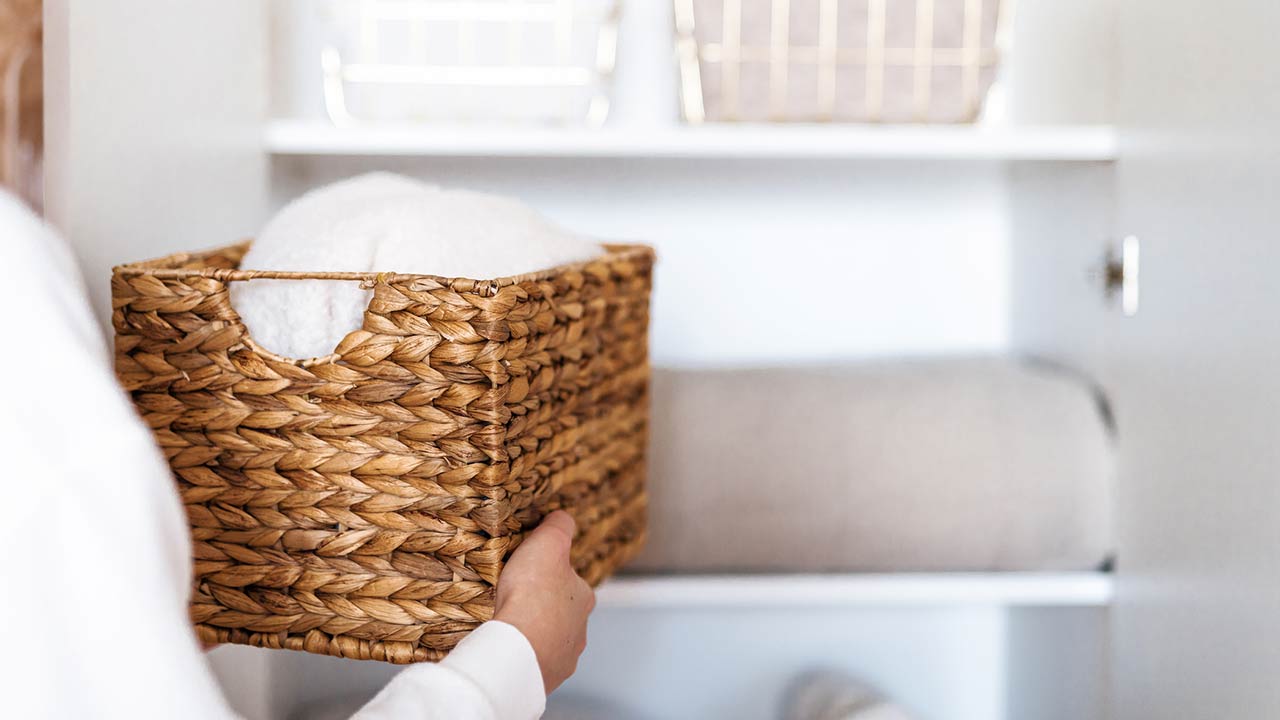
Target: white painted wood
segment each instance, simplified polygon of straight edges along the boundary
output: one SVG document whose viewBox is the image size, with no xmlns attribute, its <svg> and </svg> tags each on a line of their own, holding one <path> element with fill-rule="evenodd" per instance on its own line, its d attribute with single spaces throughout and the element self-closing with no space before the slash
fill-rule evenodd
<svg viewBox="0 0 1280 720">
<path fill-rule="evenodd" d="M 991 605 L 995 606 L 1106 606 L 1112 598 L 1111 576 L 1101 573 L 1003 573 L 979 574 L 957 573 L 953 574 L 861 574 L 674 576 L 620 576 L 609 580 L 597 590 L 598 606 L 608 608 L 747 608 L 780 607 L 795 609 L 822 607 L 836 608 Z"/>
<path fill-rule="evenodd" d="M 1224 718 L 1258 720 L 1280 717 L 1280 491 L 1276 473 L 1280 465 L 1280 334 L 1276 197 L 1280 184 L 1280 78 L 1275 61 L 1276 36 L 1280 36 L 1280 3 L 1236 1 L 1206 4 L 1192 0 L 1133 0 L 1123 3 L 1118 235 L 1136 234 L 1142 241 L 1142 307 L 1133 319 L 1113 314 L 1108 341 L 1109 381 L 1116 398 L 1122 467 L 1115 639 L 1116 718 Z"/>
<path fill-rule="evenodd" d="M 122 0 L 110 3 L 45 0 L 46 134 L 46 194 L 48 218 L 70 239 L 100 321 L 110 322 L 109 279 L 112 265 L 221 244 L 248 235 L 264 219 L 268 164 L 259 145 L 266 98 L 266 13 L 259 3 L 191 0 L 180 3 Z M 234 710 L 249 720 L 276 718 L 268 704 L 271 672 L 267 655 L 248 647 L 225 647 L 208 656 Z"/>
<path fill-rule="evenodd" d="M 1115 78 L 1117 71 L 1116 9 L 1121 3 L 1117 0 L 1004 0 L 1012 10 L 1009 57 L 1001 72 L 1001 93 L 1006 93 L 1007 111 L 1004 121 L 1016 125 L 1051 123 L 1106 123 L 1114 117 Z"/>
<path fill-rule="evenodd" d="M 228 3 L 217 0 L 165 3 L 130 0 L 108 3 L 50 0 L 45 7 L 51 22 L 46 53 L 48 70 L 46 199 L 48 218 L 72 241 L 100 320 L 109 318 L 109 278 L 112 265 L 221 244 L 249 235 L 264 218 L 268 169 L 259 141 L 266 104 L 266 45 L 268 36 L 265 7 L 255 3 Z"/>
<path fill-rule="evenodd" d="M 555 129 L 493 129 L 430 127 L 372 127 L 338 128 L 324 123 L 277 120 L 267 125 L 263 142 L 268 152 L 278 155 L 337 155 L 463 157 L 556 157 L 784 159 L 900 159 L 1114 161 L 1117 147 L 1114 129 L 1106 125 L 1003 128 L 983 126 L 824 126 L 807 125 L 773 126 L 735 125 L 592 131 Z"/>
</svg>

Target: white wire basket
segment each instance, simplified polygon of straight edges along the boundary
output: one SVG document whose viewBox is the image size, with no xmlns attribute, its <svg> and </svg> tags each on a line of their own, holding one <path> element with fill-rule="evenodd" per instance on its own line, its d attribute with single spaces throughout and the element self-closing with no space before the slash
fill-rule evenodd
<svg viewBox="0 0 1280 720">
<path fill-rule="evenodd" d="M 330 119 L 338 126 L 366 123 L 514 123 L 602 125 L 608 115 L 622 0 L 332 0 L 330 7 L 333 41 L 322 50 L 325 106 Z"/>
<path fill-rule="evenodd" d="M 674 0 L 677 52 L 680 68 L 682 113 L 686 121 L 951 123 L 976 121 L 994 80 L 1004 41 L 1003 20 L 1008 0 L 715 0 Z"/>
</svg>

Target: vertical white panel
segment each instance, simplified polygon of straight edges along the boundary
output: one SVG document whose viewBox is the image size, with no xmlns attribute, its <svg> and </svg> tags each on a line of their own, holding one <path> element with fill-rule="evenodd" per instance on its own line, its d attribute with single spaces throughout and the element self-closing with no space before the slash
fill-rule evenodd
<svg viewBox="0 0 1280 720">
<path fill-rule="evenodd" d="M 1012 53 L 1004 68 L 1004 91 L 1008 93 L 1008 118 L 1012 123 L 1026 125 L 1044 124 L 1107 123 L 1113 119 L 1116 48 L 1115 13 L 1118 0 L 1003 0 L 1013 12 L 1010 36 Z"/>
<path fill-rule="evenodd" d="M 1280 37 L 1280 3 L 1237 0 L 1208 4 L 1191 0 L 1131 0 L 1124 4 L 1121 96 L 1122 158 L 1119 174 L 1120 231 L 1142 239 L 1142 305 L 1136 317 L 1114 319 L 1110 375 L 1118 412 L 1122 466 L 1115 680 L 1118 718 L 1227 718 L 1247 720 L 1280 716 L 1280 481 L 1280 371 L 1280 290 L 1276 200 L 1280 187 L 1280 81 L 1275 62 L 1276 37 Z"/>
<path fill-rule="evenodd" d="M 275 720 L 280 717 L 272 690 L 277 676 L 278 655 L 261 649 L 240 645 L 222 645 L 208 652 L 207 661 L 231 707 L 245 720 Z"/>
<path fill-rule="evenodd" d="M 1007 699 L 1003 717 L 1009 720 L 1102 720 L 1108 717 L 1109 613 L 1106 609 L 1084 608 L 1011 608 L 1007 614 L 1005 634 L 1007 639 L 1004 674 Z"/>
<path fill-rule="evenodd" d="M 267 199 L 267 163 L 258 143 L 267 95 L 265 7 L 255 1 L 187 0 L 183 2 L 46 0 L 46 193 L 48 218 L 71 239 L 100 320 L 109 321 L 109 268 L 119 263 L 234 242 L 248 235 L 263 220 Z M 268 655 L 249 648 L 219 648 L 210 660 L 234 709 L 250 720 L 271 718 L 267 703 Z"/>
<path fill-rule="evenodd" d="M 249 234 L 263 220 L 266 197 L 266 164 L 259 141 L 266 100 L 266 6 L 260 3 L 204 0 L 177 3 L 119 0 L 108 2 L 47 1 L 48 164 L 46 185 L 49 219 L 69 236 L 79 258 L 100 319 L 109 317 L 109 268 L 118 263 L 233 242 Z"/>
<path fill-rule="evenodd" d="M 678 119 L 678 89 L 674 47 L 671 39 L 674 34 L 672 3 L 668 0 L 624 0 L 624 10 L 619 33 L 618 62 L 614 77 L 615 99 L 612 112 L 611 125 L 627 127 L 648 127 L 666 125 Z"/>
</svg>

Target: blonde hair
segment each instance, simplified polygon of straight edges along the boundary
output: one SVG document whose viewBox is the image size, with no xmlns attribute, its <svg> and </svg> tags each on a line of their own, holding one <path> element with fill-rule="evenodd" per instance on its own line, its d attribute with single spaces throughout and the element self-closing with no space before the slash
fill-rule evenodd
<svg viewBox="0 0 1280 720">
<path fill-rule="evenodd" d="M 42 0 L 0 0 L 0 184 L 12 190 L 37 207 L 41 204 L 41 163 L 43 151 L 42 14 Z"/>
</svg>

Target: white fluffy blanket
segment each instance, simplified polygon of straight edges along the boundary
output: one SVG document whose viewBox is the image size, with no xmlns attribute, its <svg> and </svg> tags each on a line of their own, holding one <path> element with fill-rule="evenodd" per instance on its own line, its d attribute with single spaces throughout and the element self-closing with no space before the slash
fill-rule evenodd
<svg viewBox="0 0 1280 720">
<path fill-rule="evenodd" d="M 291 202 L 268 222 L 241 263 L 243 269 L 305 271 L 361 271 L 414 273 L 484 279 L 531 272 L 589 259 L 603 252 L 599 244 L 563 230 L 517 200 L 462 190 L 447 190 L 396 175 L 378 173 L 356 177 L 314 190 Z M 333 280 L 258 280 L 231 283 L 231 300 L 257 343 L 285 357 L 301 359 L 329 355 L 348 333 L 359 329 L 371 294 L 353 282 Z"/>
</svg>

